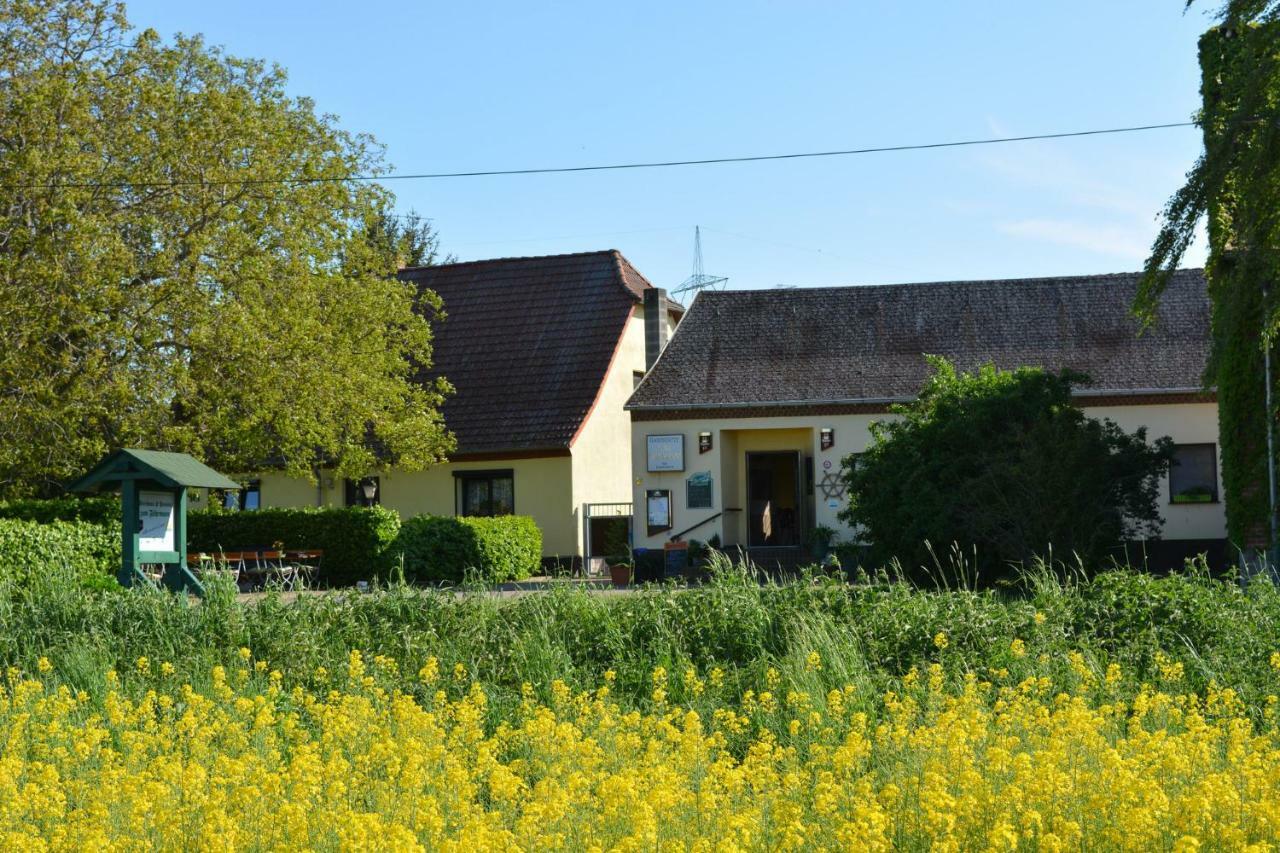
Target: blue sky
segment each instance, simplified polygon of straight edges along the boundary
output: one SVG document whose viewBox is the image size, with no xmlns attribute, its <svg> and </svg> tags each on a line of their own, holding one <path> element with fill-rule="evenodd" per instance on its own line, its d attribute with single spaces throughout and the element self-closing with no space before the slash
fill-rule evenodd
<svg viewBox="0 0 1280 853">
<path fill-rule="evenodd" d="M 698 158 L 916 143 L 1169 122 L 1189 119 L 1199 104 L 1195 38 L 1212 22 L 1197 8 L 1184 16 L 1181 0 L 938 2 L 447 3 L 371 0 L 359 3 L 223 0 L 213 3 L 131 0 L 131 22 L 167 34 L 199 32 L 236 55 L 266 58 L 288 69 L 292 92 L 311 97 L 350 130 L 369 132 L 382 142 L 397 172 L 456 171 Z M 456 179 L 394 183 L 400 210 L 415 209 L 435 222 L 445 249 L 464 259 L 620 248 L 655 285 L 674 287 L 691 273 L 694 224 L 702 225 L 705 267 L 738 289 L 1111 272 L 1139 269 L 1156 226 L 1156 215 L 1200 151 L 1194 128 L 1092 138 L 813 160 L 580 174 Z M 1188 262 L 1203 262 L 1199 245 Z"/>
</svg>

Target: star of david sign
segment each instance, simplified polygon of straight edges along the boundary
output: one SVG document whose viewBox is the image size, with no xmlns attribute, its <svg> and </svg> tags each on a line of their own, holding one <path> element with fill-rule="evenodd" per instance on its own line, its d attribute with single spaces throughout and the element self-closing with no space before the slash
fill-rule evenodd
<svg viewBox="0 0 1280 853">
<path fill-rule="evenodd" d="M 846 485 L 841 477 L 836 472 L 827 472 L 819 482 L 819 486 L 825 498 L 838 498 L 843 497 L 846 492 Z"/>
</svg>

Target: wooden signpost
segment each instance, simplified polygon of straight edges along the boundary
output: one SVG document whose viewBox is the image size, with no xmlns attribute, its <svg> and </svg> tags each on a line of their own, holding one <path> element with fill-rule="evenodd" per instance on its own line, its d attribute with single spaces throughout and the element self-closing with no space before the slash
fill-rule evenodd
<svg viewBox="0 0 1280 853">
<path fill-rule="evenodd" d="M 70 490 L 77 492 L 100 492 L 120 488 L 122 508 L 122 564 L 117 577 L 122 586 L 131 587 L 136 580 L 151 581 L 142 570 L 143 563 L 164 565 L 162 581 L 169 589 L 203 594 L 203 586 L 187 567 L 186 536 L 187 489 L 192 488 L 240 489 L 239 484 L 186 454 L 134 449 L 121 449 L 107 455 L 92 470 L 70 485 Z"/>
</svg>

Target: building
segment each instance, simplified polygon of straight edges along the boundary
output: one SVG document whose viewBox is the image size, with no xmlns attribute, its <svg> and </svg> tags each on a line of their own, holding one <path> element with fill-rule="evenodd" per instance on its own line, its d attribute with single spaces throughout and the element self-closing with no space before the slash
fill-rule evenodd
<svg viewBox="0 0 1280 853">
<path fill-rule="evenodd" d="M 322 475 L 319 483 L 269 474 L 262 476 L 255 499 L 264 507 L 380 503 L 403 515 L 530 515 L 542 529 L 545 557 L 574 557 L 583 554 L 584 506 L 591 504 L 624 504 L 630 513 L 630 418 L 623 405 L 646 369 L 643 299 L 655 289 L 618 251 L 612 250 L 553 256 L 490 260 L 405 269 L 400 276 L 440 295 L 446 317 L 435 325 L 434 362 L 425 378 L 446 377 L 457 391 L 443 406 L 444 421 L 458 442 L 448 463 L 421 472 L 381 471 L 357 483 Z M 684 311 L 674 303 L 667 305 L 661 326 L 650 333 L 664 339 Z"/>
<path fill-rule="evenodd" d="M 1015 280 L 699 293 L 668 345 L 626 405 L 632 417 L 635 546 L 656 549 L 675 538 L 720 539 L 724 547 L 742 546 L 762 560 L 797 554 L 815 524 L 835 528 L 843 540 L 853 535 L 836 517 L 846 498 L 839 474 L 842 460 L 870 445 L 869 423 L 885 417 L 892 404 L 911 400 L 930 373 L 924 354 L 942 355 L 968 371 L 989 362 L 1006 369 L 1022 366 L 1080 370 L 1092 376 L 1093 386 L 1079 391 L 1078 401 L 1090 416 L 1110 418 L 1128 431 L 1145 425 L 1151 438 L 1169 435 L 1179 447 L 1171 482 L 1164 483 L 1163 542 L 1143 543 L 1152 564 L 1205 550 L 1219 560 L 1225 552 L 1226 526 L 1218 464 L 1218 423 L 1215 397 L 1201 385 L 1210 345 L 1209 306 L 1203 272 L 1186 269 L 1174 275 L 1154 326 L 1142 334 L 1130 310 L 1138 278 L 1136 274 Z"/>
</svg>

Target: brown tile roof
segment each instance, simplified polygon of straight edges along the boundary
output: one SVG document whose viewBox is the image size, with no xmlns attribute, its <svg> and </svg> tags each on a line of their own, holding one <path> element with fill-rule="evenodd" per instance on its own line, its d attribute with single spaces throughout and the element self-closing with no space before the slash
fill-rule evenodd
<svg viewBox="0 0 1280 853">
<path fill-rule="evenodd" d="M 595 400 L 631 311 L 651 284 L 615 249 L 575 254 L 477 261 L 401 270 L 400 277 L 433 290 L 441 297 L 446 317 L 435 324 L 434 362 L 428 376 L 445 376 L 457 391 L 443 406 L 444 421 L 457 437 L 457 456 L 567 449 Z"/>
<path fill-rule="evenodd" d="M 915 396 L 929 372 L 924 353 L 945 356 L 967 370 L 991 361 L 1003 369 L 1026 365 L 1082 370 L 1093 378 L 1092 393 L 1133 394 L 1146 390 L 1200 389 L 1210 345 L 1209 306 L 1202 270 L 1181 270 L 1174 275 L 1153 328 L 1141 335 L 1130 310 L 1138 274 L 779 290 L 703 292 L 693 302 L 667 348 L 627 404 L 630 409 L 686 409 L 696 407 L 900 400 Z"/>
</svg>

